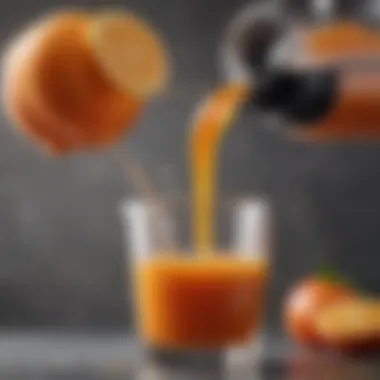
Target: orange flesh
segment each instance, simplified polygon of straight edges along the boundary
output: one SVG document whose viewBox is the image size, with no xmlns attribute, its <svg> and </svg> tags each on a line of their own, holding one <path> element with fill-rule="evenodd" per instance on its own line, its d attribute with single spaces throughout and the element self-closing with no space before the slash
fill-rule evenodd
<svg viewBox="0 0 380 380">
<path fill-rule="evenodd" d="M 95 56 L 100 65 L 108 78 L 113 82 L 119 83 L 120 88 L 130 92 L 133 88 L 133 92 L 143 98 L 147 98 L 157 95 L 163 91 L 169 79 L 170 69 L 169 60 L 160 40 L 158 33 L 140 19 L 130 13 L 113 11 L 114 12 L 103 12 L 97 19 L 89 29 L 88 37 L 91 42 Z M 112 60 L 108 59 L 109 56 L 117 56 Z M 127 77 L 124 73 L 128 73 Z"/>
<path fill-rule="evenodd" d="M 380 303 L 375 300 L 367 300 L 353 299 L 355 300 L 343 301 L 329 306 L 319 312 L 316 317 L 316 324 L 319 334 L 329 340 L 343 343 L 346 341 L 352 341 L 356 339 L 371 338 L 380 338 Z"/>
<path fill-rule="evenodd" d="M 218 348 L 247 341 L 257 329 L 261 316 L 264 290 L 267 278 L 267 268 L 265 262 L 244 262 L 235 258 L 218 258 L 215 252 L 214 258 L 201 259 L 197 258 L 188 259 L 176 257 L 172 257 L 152 259 L 138 264 L 135 271 L 135 287 L 139 328 L 144 339 L 154 346 L 185 349 L 198 348 Z"/>
<path fill-rule="evenodd" d="M 315 326 L 314 317 L 322 309 L 331 304 L 335 304 L 345 299 L 350 299 L 354 297 L 353 291 L 343 285 L 334 284 L 316 279 L 310 279 L 298 285 L 290 293 L 286 299 L 285 305 L 284 322 L 289 334 L 295 339 L 300 342 L 312 345 L 319 345 L 319 334 Z"/>
</svg>

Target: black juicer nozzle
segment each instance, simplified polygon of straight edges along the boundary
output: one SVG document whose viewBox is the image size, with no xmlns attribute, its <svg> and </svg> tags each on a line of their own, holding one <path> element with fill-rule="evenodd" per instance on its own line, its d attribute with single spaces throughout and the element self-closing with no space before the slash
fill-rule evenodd
<svg viewBox="0 0 380 380">
<path fill-rule="evenodd" d="M 324 69 L 319 70 L 315 69 L 300 71 L 281 70 L 280 69 L 264 73 L 256 82 L 253 94 L 253 104 L 258 108 L 264 111 L 273 111 L 281 114 L 288 118 L 294 122 L 298 122 L 303 124 L 312 123 L 321 119 L 325 116 L 334 104 L 337 94 L 338 76 L 336 71 Z"/>
</svg>

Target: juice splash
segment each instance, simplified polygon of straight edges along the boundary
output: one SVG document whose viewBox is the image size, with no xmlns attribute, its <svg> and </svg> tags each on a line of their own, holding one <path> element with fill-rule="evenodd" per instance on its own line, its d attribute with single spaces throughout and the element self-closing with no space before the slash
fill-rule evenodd
<svg viewBox="0 0 380 380">
<path fill-rule="evenodd" d="M 211 254 L 215 248 L 214 243 L 214 231 L 213 226 L 216 201 L 216 194 L 215 190 L 216 186 L 218 153 L 221 142 L 225 133 L 234 120 L 238 112 L 247 98 L 251 90 L 249 85 L 245 84 L 231 84 L 217 89 L 205 98 L 201 103 L 194 118 L 189 138 L 189 152 L 190 166 L 193 200 L 193 224 L 195 251 L 203 255 Z"/>
</svg>

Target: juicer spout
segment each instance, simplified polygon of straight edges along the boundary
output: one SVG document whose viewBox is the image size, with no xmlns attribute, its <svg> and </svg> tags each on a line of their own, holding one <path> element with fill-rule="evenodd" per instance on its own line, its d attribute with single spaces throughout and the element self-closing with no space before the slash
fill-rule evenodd
<svg viewBox="0 0 380 380">
<path fill-rule="evenodd" d="M 262 111 L 278 113 L 293 122 L 300 123 L 307 125 L 316 122 L 325 117 L 333 106 L 337 95 L 338 73 L 333 70 L 325 69 L 312 69 L 300 71 L 284 70 L 277 69 L 267 72 L 255 81 L 252 100 L 252 104 Z"/>
</svg>

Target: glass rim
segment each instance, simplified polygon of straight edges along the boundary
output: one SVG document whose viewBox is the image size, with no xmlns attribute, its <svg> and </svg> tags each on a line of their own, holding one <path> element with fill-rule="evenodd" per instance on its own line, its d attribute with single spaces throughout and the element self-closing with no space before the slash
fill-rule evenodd
<svg viewBox="0 0 380 380">
<path fill-rule="evenodd" d="M 118 207 L 122 212 L 131 206 L 138 205 L 142 206 L 151 204 L 152 205 L 159 205 L 165 207 L 169 207 L 192 208 L 193 206 L 191 197 L 186 195 L 176 196 L 169 195 L 165 196 L 156 196 L 158 197 L 151 196 L 139 195 L 137 196 L 124 196 L 119 202 Z M 243 194 L 231 195 L 224 195 L 216 197 L 216 208 L 229 209 L 245 203 L 250 204 L 261 204 L 266 209 L 270 208 L 271 203 L 269 195 L 251 194 Z"/>
</svg>

